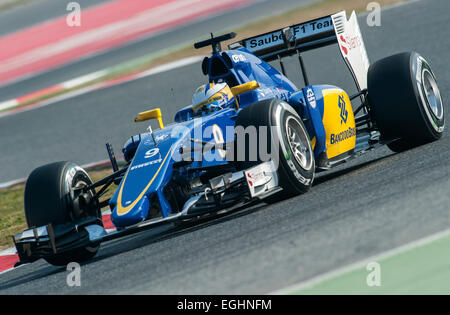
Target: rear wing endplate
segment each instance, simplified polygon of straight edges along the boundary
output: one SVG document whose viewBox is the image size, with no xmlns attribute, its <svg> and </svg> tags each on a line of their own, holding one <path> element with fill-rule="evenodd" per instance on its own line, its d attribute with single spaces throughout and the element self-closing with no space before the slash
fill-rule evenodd
<svg viewBox="0 0 450 315">
<path fill-rule="evenodd" d="M 339 44 L 339 50 L 354 79 L 359 91 L 363 90 L 367 88 L 367 73 L 369 66 L 369 61 L 355 12 L 352 13 L 349 20 L 347 20 L 345 10 L 335 14 L 306 22 L 294 25 L 281 29 L 242 40 L 229 45 L 229 49 L 235 49 L 240 47 L 244 47 L 252 53 L 265 61 L 270 61 L 287 56 L 333 44 Z"/>
</svg>

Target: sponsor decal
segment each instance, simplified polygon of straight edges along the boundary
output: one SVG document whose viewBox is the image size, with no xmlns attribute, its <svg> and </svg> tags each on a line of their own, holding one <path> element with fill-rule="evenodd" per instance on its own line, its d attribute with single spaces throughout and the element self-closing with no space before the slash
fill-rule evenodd
<svg viewBox="0 0 450 315">
<path fill-rule="evenodd" d="M 352 36 L 354 37 L 348 36 L 345 37 L 342 35 L 339 37 L 341 45 L 341 49 L 345 55 L 349 55 L 347 54 L 352 50 L 361 46 L 362 46 L 362 41 L 360 37 L 358 36 Z"/>
<path fill-rule="evenodd" d="M 332 22 L 331 18 L 327 17 L 325 18 L 293 26 L 291 30 L 296 40 L 302 38 L 307 37 L 323 32 L 325 32 L 333 28 Z M 275 45 L 279 45 L 284 43 L 282 35 L 282 30 L 267 34 L 250 39 L 246 43 L 246 47 L 252 51 L 267 48 Z"/>
<path fill-rule="evenodd" d="M 316 108 L 316 98 L 314 93 L 312 89 L 310 88 L 308 88 L 307 91 L 307 99 L 312 108 Z"/>
<path fill-rule="evenodd" d="M 416 69 L 417 67 L 416 74 L 416 81 L 421 84 L 422 84 L 422 58 L 418 57 L 420 58 L 415 59 L 417 60 L 417 64 Z"/>
<path fill-rule="evenodd" d="M 348 49 L 347 47 L 348 45 L 343 35 L 340 36 L 341 45 L 341 49 L 345 55 L 348 55 Z"/>
<path fill-rule="evenodd" d="M 240 54 L 235 54 L 237 55 L 233 55 L 232 58 L 235 63 L 244 62 L 246 61 L 246 57 L 244 55 Z"/>
<path fill-rule="evenodd" d="M 137 169 L 143 168 L 151 165 L 158 164 L 162 162 L 162 159 L 156 159 L 158 160 L 151 161 L 144 163 L 131 167 L 131 171 L 133 171 Z"/>
<path fill-rule="evenodd" d="M 278 186 L 278 178 L 276 174 L 276 169 L 273 161 L 265 162 L 245 171 L 244 171 L 250 191 L 252 197 L 260 196 L 274 187 Z"/>
<path fill-rule="evenodd" d="M 265 184 L 265 177 L 264 172 L 263 172 L 259 170 L 255 171 L 247 173 L 247 180 L 249 184 L 251 187 L 259 185 Z"/>
<path fill-rule="evenodd" d="M 349 127 L 348 129 L 344 131 L 337 134 L 331 134 L 330 139 L 330 144 L 335 144 L 346 140 L 355 136 L 356 136 L 356 128 L 353 128 Z"/>
<path fill-rule="evenodd" d="M 155 139 L 156 143 L 159 143 L 165 140 L 169 137 L 169 134 L 164 134 L 156 136 L 155 135 Z M 144 142 L 145 145 L 153 145 L 155 144 L 153 140 L 154 139 L 146 139 Z"/>
<path fill-rule="evenodd" d="M 250 40 L 250 48 L 260 48 L 271 44 L 276 43 L 283 40 L 281 31 L 277 33 L 275 33 L 269 34 L 263 37 L 258 39 L 254 39 Z"/>
<path fill-rule="evenodd" d="M 346 105 L 345 100 L 343 95 L 339 95 L 339 98 L 338 105 L 341 110 L 340 112 L 341 122 L 341 126 L 342 124 L 343 123 L 347 123 L 348 113 L 348 112 L 346 109 Z"/>
<path fill-rule="evenodd" d="M 301 34 L 306 34 L 308 31 L 308 29 L 314 32 L 317 31 L 324 31 L 322 30 L 332 26 L 332 22 L 331 19 L 327 19 L 323 20 L 317 21 L 312 21 L 312 22 L 300 25 L 297 25 L 292 28 L 292 31 L 295 37 L 298 34 L 303 35 Z"/>
<path fill-rule="evenodd" d="M 298 170 L 291 159 L 289 160 L 287 160 L 288 165 L 296 178 L 301 183 L 305 185 L 309 185 L 311 183 L 311 179 L 308 179 L 303 176 Z"/>
<path fill-rule="evenodd" d="M 162 134 L 164 135 L 159 135 L 155 137 L 155 141 L 158 143 L 162 141 L 163 141 L 169 137 L 169 135 L 167 134 Z"/>
</svg>

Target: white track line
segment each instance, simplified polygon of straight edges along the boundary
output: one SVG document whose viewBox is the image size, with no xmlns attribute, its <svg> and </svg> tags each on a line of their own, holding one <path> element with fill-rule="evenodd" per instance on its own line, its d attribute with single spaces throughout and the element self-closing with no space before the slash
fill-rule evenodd
<svg viewBox="0 0 450 315">
<path fill-rule="evenodd" d="M 0 103 L 0 111 L 15 107 L 19 105 L 19 103 L 17 99 L 14 99 Z"/>
<path fill-rule="evenodd" d="M 81 85 L 88 82 L 93 81 L 106 75 L 109 72 L 106 70 L 101 70 L 96 72 L 87 74 L 77 78 L 73 79 L 72 79 L 61 84 L 61 86 L 65 88 L 66 89 L 70 89 Z"/>
<path fill-rule="evenodd" d="M 25 183 L 27 179 L 28 178 L 21 178 L 23 179 L 18 179 L 10 181 L 4 183 L 0 183 L 0 189 L 3 189 L 8 188 L 15 185 Z M 103 160 L 101 161 L 94 162 L 86 164 L 85 164 L 81 166 L 83 169 L 88 169 L 92 168 L 109 164 L 111 162 L 108 160 Z M 119 162 L 120 162 L 124 161 L 121 159 L 116 160 Z M 1 253 L 0 251 L 0 255 L 1 257 Z"/>
<path fill-rule="evenodd" d="M 448 236 L 450 235 L 450 228 L 442 231 L 397 247 L 377 254 L 356 262 L 333 270 L 314 277 L 310 279 L 298 283 L 269 293 L 269 295 L 284 295 L 306 289 L 314 286 L 320 283 L 337 277 L 360 268 L 364 268 L 369 262 L 377 262 L 396 255 L 428 244 Z"/>
<path fill-rule="evenodd" d="M 176 69 L 176 68 L 180 68 L 200 61 L 203 60 L 204 56 L 191 56 L 193 57 L 189 57 L 181 59 L 176 61 L 152 68 L 146 71 L 139 74 L 134 78 L 132 79 L 134 80 L 142 78 L 161 73 Z"/>
<path fill-rule="evenodd" d="M 9 111 L 0 113 L 0 118 L 36 109 L 56 103 L 65 100 L 97 90 L 113 86 L 143 78 L 179 68 L 201 61 L 205 56 L 196 56 L 192 57 L 189 57 L 155 67 L 147 71 L 137 74 L 126 79 L 120 82 L 120 78 L 109 81 L 102 82 L 52 98 L 48 100 L 22 107 L 13 108 Z M 108 72 L 106 69 L 73 79 L 61 84 L 67 85 L 68 84 L 73 87 L 74 83 L 86 82 L 87 78 L 93 78 L 100 77 L 101 72 Z M 12 100 L 1 104 L 0 107 L 4 106 L 4 109 L 17 106 L 14 102 L 18 100 Z M 113 81 L 119 81 L 116 83 Z M 110 84 L 107 82 L 113 82 Z"/>
<path fill-rule="evenodd" d="M 22 264 L 17 267 L 12 267 L 14 268 L 7 269 L 1 272 L 0 271 L 0 275 L 4 274 L 11 271 L 15 270 L 24 266 L 28 265 L 28 263 L 26 264 Z"/>
</svg>

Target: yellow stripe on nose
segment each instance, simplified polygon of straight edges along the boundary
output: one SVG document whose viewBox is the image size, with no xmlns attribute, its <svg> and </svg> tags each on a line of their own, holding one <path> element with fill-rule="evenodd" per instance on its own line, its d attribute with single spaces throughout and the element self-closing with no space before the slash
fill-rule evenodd
<svg viewBox="0 0 450 315">
<path fill-rule="evenodd" d="M 153 177 L 148 184 L 134 201 L 133 203 L 126 207 L 122 207 L 122 199 L 123 189 L 126 183 L 127 178 L 130 171 L 130 167 L 128 170 L 126 174 L 119 192 L 117 206 L 117 211 L 118 215 L 123 215 L 127 213 L 132 210 L 135 205 L 139 202 L 145 193 L 149 188 L 153 182 L 156 178 L 171 152 L 173 145 L 169 148 L 169 149 L 164 159 L 155 173 Z"/>
</svg>

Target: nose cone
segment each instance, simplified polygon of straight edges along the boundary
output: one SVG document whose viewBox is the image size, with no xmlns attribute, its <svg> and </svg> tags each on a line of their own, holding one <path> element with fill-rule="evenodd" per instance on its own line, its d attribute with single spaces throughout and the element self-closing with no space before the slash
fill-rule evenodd
<svg viewBox="0 0 450 315">
<path fill-rule="evenodd" d="M 137 204 L 128 212 L 124 214 L 120 214 L 116 206 L 112 212 L 111 217 L 112 223 L 118 228 L 132 225 L 144 221 L 147 217 L 150 207 L 150 202 L 147 196 L 145 194 Z"/>
</svg>

